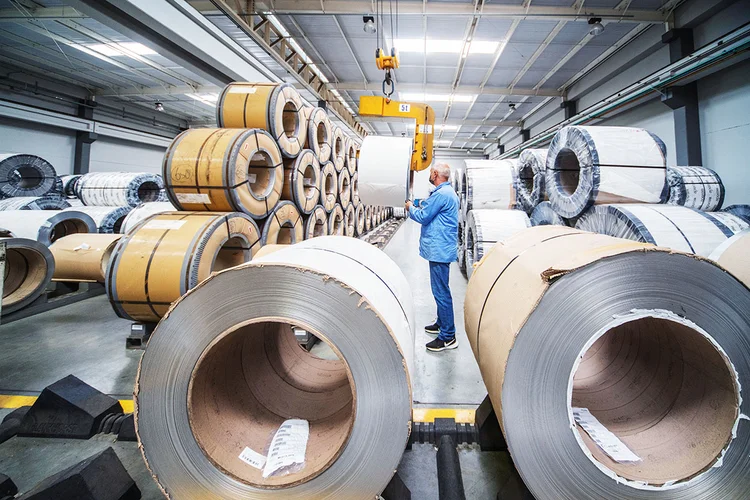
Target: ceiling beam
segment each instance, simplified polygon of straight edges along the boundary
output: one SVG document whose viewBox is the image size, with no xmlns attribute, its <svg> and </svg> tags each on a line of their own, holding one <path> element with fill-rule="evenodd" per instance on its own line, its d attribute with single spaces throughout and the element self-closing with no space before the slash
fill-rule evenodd
<svg viewBox="0 0 750 500">
<path fill-rule="evenodd" d="M 476 86 L 458 85 L 455 89 L 455 94 L 462 95 L 491 95 L 524 96 L 561 97 L 565 94 L 560 90 L 550 89 L 514 88 L 483 86 L 485 87 Z M 448 84 L 427 84 L 429 85 L 417 84 L 401 83 L 397 85 L 396 90 L 400 92 L 450 93 L 454 91 L 452 85 Z M 381 91 L 381 84 L 372 82 L 365 85 L 360 82 L 342 82 L 335 84 L 330 84 L 339 91 L 357 91 L 361 92 L 370 91 Z"/>
<path fill-rule="evenodd" d="M 0 9 L 0 23 L 11 22 L 37 20 L 59 20 L 82 19 L 89 17 L 68 6 L 62 6 L 58 7 L 40 7 L 31 9 L 27 9 L 27 13 L 14 8 L 10 8 Z"/>
<path fill-rule="evenodd" d="M 520 127 L 520 121 L 503 120 L 469 119 L 465 120 L 448 120 L 442 125 L 458 127 L 462 125 L 469 126 L 504 127 Z M 406 119 L 395 117 L 361 117 L 361 121 L 372 122 L 384 122 L 391 123 L 404 122 L 408 124 L 413 124 L 414 120 L 407 121 Z M 453 132 L 450 130 L 443 130 L 447 133 Z M 436 124 L 436 128 L 440 129 L 440 126 Z"/>
<path fill-rule="evenodd" d="M 588 7 L 580 10 L 576 7 L 504 5 L 489 3 L 481 12 L 480 17 L 518 18 L 523 19 L 564 20 L 586 22 L 591 17 L 619 20 L 623 22 L 636 22 L 663 23 L 667 16 L 661 11 L 633 10 L 624 11 L 615 9 Z M 374 3 L 369 0 L 256 0 L 256 11 L 283 14 L 330 15 L 374 15 Z M 458 16 L 456 15 L 473 16 L 475 12 L 474 2 L 442 2 L 400 1 L 399 6 L 399 15 Z M 190 2 L 194 5 L 208 3 L 207 10 L 211 10 L 209 0 Z"/>
<path fill-rule="evenodd" d="M 221 87 L 208 85 L 206 86 L 198 86 L 194 87 L 185 85 L 186 86 L 146 87 L 135 86 L 133 87 L 116 87 L 108 89 L 97 90 L 94 94 L 100 96 L 116 96 L 120 97 L 139 96 L 159 96 L 180 95 L 196 93 L 217 93 L 221 91 Z"/>
</svg>

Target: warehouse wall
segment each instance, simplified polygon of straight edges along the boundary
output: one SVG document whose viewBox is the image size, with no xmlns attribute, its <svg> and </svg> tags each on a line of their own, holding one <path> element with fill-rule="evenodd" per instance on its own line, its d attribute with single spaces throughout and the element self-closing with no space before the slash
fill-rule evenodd
<svg viewBox="0 0 750 500">
<path fill-rule="evenodd" d="M 0 117 L 0 152 L 35 154 L 50 162 L 59 174 L 64 174 L 72 172 L 74 159 L 75 145 L 75 132 L 23 121 L 10 120 Z"/>
<path fill-rule="evenodd" d="M 107 137 L 101 137 L 91 145 L 90 172 L 138 172 L 161 173 L 161 166 L 165 148 L 130 142 Z"/>
</svg>

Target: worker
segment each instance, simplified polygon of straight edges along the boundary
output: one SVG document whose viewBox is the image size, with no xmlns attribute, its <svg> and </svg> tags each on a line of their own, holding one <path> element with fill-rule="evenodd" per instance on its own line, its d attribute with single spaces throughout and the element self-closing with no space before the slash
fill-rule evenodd
<svg viewBox="0 0 750 500">
<path fill-rule="evenodd" d="M 458 345 L 455 335 L 455 329 L 453 305 L 449 284 L 449 271 L 451 263 L 457 260 L 457 250 L 458 212 L 459 202 L 456 194 L 449 181 L 450 175 L 450 167 L 442 162 L 432 166 L 430 172 L 430 182 L 435 188 L 426 199 L 406 202 L 405 208 L 410 218 L 422 225 L 419 250 L 421 257 L 429 261 L 431 288 L 437 307 L 437 322 L 424 328 L 427 333 L 437 334 L 437 338 L 426 344 L 426 348 L 430 351 L 438 352 L 448 349 L 455 349 Z"/>
</svg>

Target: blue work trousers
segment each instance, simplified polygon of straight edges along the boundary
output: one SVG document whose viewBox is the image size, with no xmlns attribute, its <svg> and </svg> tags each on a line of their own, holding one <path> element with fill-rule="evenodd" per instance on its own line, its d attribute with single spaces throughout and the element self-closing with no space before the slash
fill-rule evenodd
<svg viewBox="0 0 750 500">
<path fill-rule="evenodd" d="M 445 342 L 452 340 L 455 336 L 455 331 L 453 304 L 449 284 L 449 275 L 450 263 L 435 262 L 429 261 L 431 287 L 433 295 L 437 305 L 437 323 L 440 330 L 438 338 Z"/>
</svg>

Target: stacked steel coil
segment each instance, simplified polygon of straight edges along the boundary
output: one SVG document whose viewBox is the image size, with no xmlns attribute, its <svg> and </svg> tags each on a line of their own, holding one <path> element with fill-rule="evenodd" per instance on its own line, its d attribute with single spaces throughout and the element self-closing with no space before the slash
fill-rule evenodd
<svg viewBox="0 0 750 500">
<path fill-rule="evenodd" d="M 120 233 L 124 222 L 126 218 L 132 209 L 132 206 L 114 207 L 104 206 L 100 207 L 92 206 L 85 206 L 81 207 L 73 207 L 65 209 L 64 211 L 75 211 L 87 214 L 93 219 L 96 224 L 99 233 Z"/>
<path fill-rule="evenodd" d="M 47 195 L 39 197 L 19 197 L 0 199 L 0 211 L 13 210 L 61 210 L 71 206 L 67 200 L 57 195 Z"/>
<path fill-rule="evenodd" d="M 316 237 L 328 235 L 328 216 L 324 208 L 319 204 L 309 215 L 305 217 L 304 224 L 304 238 L 305 240 Z"/>
<path fill-rule="evenodd" d="M 97 227 L 95 221 L 88 215 L 82 212 L 71 210 L 59 211 L 37 210 L 10 210 L 8 211 L 0 211 L 0 227 L 8 231 L 15 237 L 35 240 L 47 246 L 64 236 L 77 233 L 97 233 Z"/>
<path fill-rule="evenodd" d="M 528 215 L 520 210 L 504 210 L 476 209 L 470 211 L 468 215 L 465 246 L 466 256 L 466 267 L 467 277 L 471 277 L 475 264 L 481 260 L 486 253 L 498 243 L 503 241 L 518 232 L 531 226 Z"/>
<path fill-rule="evenodd" d="M 134 207 L 142 203 L 160 201 L 165 201 L 164 188 L 164 182 L 160 175 L 145 173 L 136 173 L 117 172 L 113 173 L 90 173 L 80 176 L 75 185 L 76 193 L 85 206 L 130 206 Z"/>
<path fill-rule="evenodd" d="M 49 249 L 43 244 L 33 239 L 14 237 L 2 237 L 0 242 L 6 246 L 3 289 L 2 294 L 2 315 L 14 312 L 32 303 L 42 294 L 52 278 L 55 268 L 55 261 Z"/>
<path fill-rule="evenodd" d="M 530 214 L 537 205 L 545 199 L 545 183 L 547 152 L 547 149 L 527 149 L 520 154 L 517 167 L 516 187 L 516 191 L 519 207 L 523 210 Z"/>
<path fill-rule="evenodd" d="M 63 185 L 54 168 L 50 163 L 38 156 L 30 154 L 0 153 L 0 197 L 38 197 L 52 194 L 63 195 Z"/>
<path fill-rule="evenodd" d="M 667 180 L 669 187 L 668 203 L 697 209 L 709 212 L 719 210 L 723 203 L 725 192 L 724 186 L 719 176 L 713 170 L 703 167 L 692 166 L 678 167 L 667 167 Z"/>
<path fill-rule="evenodd" d="M 283 200 L 293 201 L 301 213 L 308 214 L 315 208 L 319 201 L 321 196 L 320 192 L 321 178 L 320 166 L 315 154 L 312 150 L 306 149 L 301 152 L 295 159 L 285 161 L 284 170 L 284 180 L 281 198 Z"/>
<path fill-rule="evenodd" d="M 122 222 L 120 232 L 124 234 L 129 232 L 134 228 L 142 221 L 160 213 L 176 211 L 177 209 L 171 202 L 165 201 L 167 202 L 151 202 L 142 204 L 134 208 L 130 211 Z"/>
</svg>

